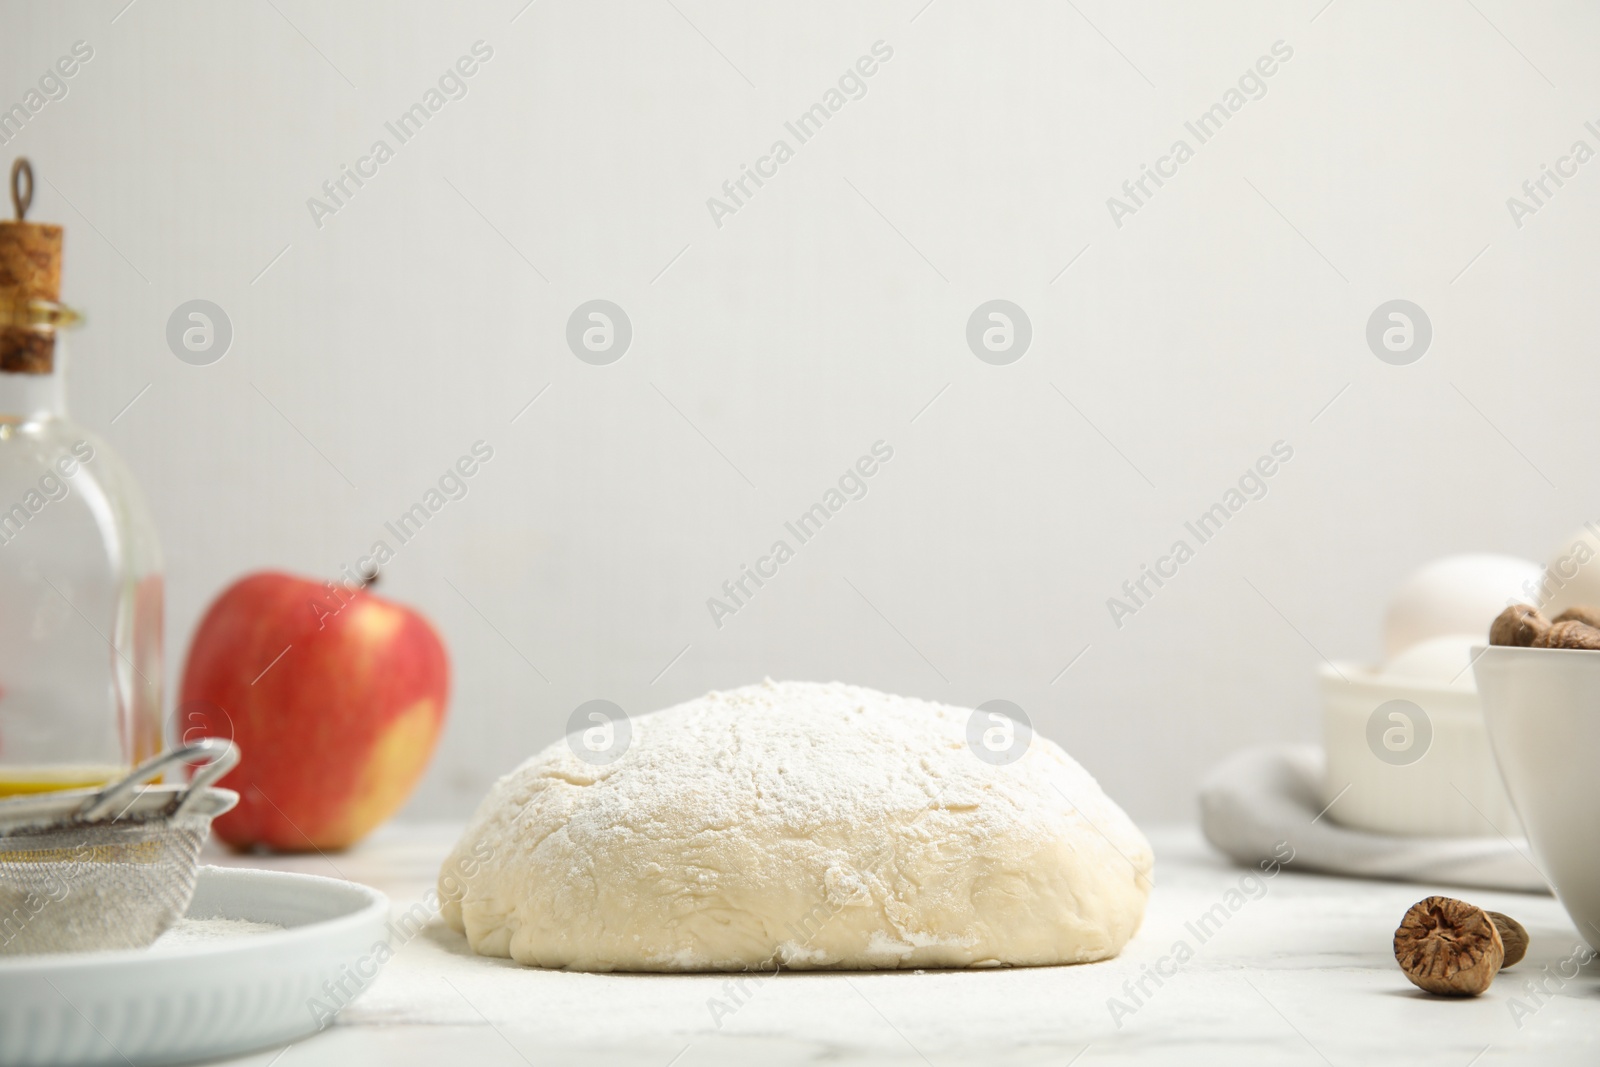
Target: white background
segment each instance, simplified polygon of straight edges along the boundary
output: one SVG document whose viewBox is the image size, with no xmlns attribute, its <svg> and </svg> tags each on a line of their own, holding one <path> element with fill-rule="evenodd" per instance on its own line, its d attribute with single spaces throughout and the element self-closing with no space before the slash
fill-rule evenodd
<svg viewBox="0 0 1600 1067">
<path fill-rule="evenodd" d="M 687 0 L 451 4 L 109 3 L 5 5 L 0 40 L 0 106 L 11 106 L 79 39 L 95 56 L 8 146 L 31 157 L 41 180 L 32 217 L 68 226 L 65 297 L 92 317 L 74 340 L 74 413 L 125 455 L 146 488 L 168 553 L 170 679 L 207 600 L 241 572 L 268 567 L 332 578 L 480 438 L 496 456 L 385 572 L 386 594 L 422 609 L 445 634 L 456 670 L 450 722 L 410 813 L 464 813 L 497 775 L 560 735 L 574 706 L 603 696 L 636 713 L 765 677 L 847 681 L 962 704 L 1014 700 L 1139 819 L 1187 816 L 1199 774 L 1243 743 L 1317 735 L 1315 664 L 1376 656 L 1386 596 L 1406 573 L 1442 553 L 1489 549 L 1542 559 L 1594 510 L 1597 161 L 1516 228 L 1505 201 L 1600 119 L 1599 10 L 1579 3 L 1023 3 L 753 5 Z M 1141 612 L 1117 629 L 1105 602 L 1281 438 L 1295 457 Z M 705 603 L 880 438 L 895 457 L 742 611 L 714 628 Z M 359 155 L 480 38 L 494 57 L 338 214 L 314 225 L 306 200 Z M 881 39 L 894 58 L 734 216 L 715 226 L 705 203 Z M 1136 215 L 1115 226 L 1105 204 L 1282 39 L 1294 56 Z M 568 314 L 593 297 L 616 301 L 633 321 L 632 348 L 610 367 L 580 363 L 563 339 Z M 1433 347 L 1410 367 L 1380 363 L 1363 338 L 1372 309 L 1396 297 L 1418 302 L 1433 320 Z M 1014 300 L 1032 318 L 1033 347 L 1010 367 L 980 363 L 964 342 L 968 315 L 991 298 Z M 165 346 L 168 314 L 193 297 L 225 307 L 236 337 L 220 363 L 190 367 Z"/>
</svg>

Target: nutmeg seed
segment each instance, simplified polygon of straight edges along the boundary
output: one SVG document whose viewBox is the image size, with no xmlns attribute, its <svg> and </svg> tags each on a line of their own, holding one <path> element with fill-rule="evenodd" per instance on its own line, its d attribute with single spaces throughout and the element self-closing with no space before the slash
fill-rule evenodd
<svg viewBox="0 0 1600 1067">
<path fill-rule="evenodd" d="M 1600 628 L 1600 610 L 1584 605 L 1575 605 L 1563 611 L 1554 618 L 1553 622 L 1577 621 L 1593 627 Z"/>
<path fill-rule="evenodd" d="M 1554 623 L 1545 631 L 1536 637 L 1531 647 L 1561 649 L 1600 650 L 1600 630 L 1574 619 L 1570 619 L 1565 621 Z"/>
<path fill-rule="evenodd" d="M 1551 624 L 1537 609 L 1525 604 L 1513 604 L 1502 611 L 1493 621 L 1490 628 L 1490 643 L 1494 645 L 1527 647 L 1533 645 L 1537 638 L 1549 630 Z"/>
<path fill-rule="evenodd" d="M 1529 942 L 1529 936 L 1525 928 L 1519 922 L 1499 912 L 1486 911 L 1501 937 L 1504 948 L 1504 958 L 1502 969 L 1510 967 L 1523 959 L 1526 954 Z"/>
<path fill-rule="evenodd" d="M 1427 992 L 1443 995 L 1463 996 L 1478 995 L 1488 988 L 1505 959 L 1505 948 L 1499 932 L 1486 911 L 1463 901 L 1442 896 L 1430 896 L 1409 908 L 1394 936 L 1394 954 L 1403 972 L 1411 982 Z"/>
</svg>

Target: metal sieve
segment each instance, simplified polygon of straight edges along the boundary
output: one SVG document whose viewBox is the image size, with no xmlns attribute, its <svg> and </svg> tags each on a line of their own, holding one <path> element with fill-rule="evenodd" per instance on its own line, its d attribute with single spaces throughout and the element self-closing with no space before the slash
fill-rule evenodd
<svg viewBox="0 0 1600 1067">
<path fill-rule="evenodd" d="M 68 790 L 0 800 L 0 956 L 145 947 L 154 942 L 187 907 L 195 887 L 197 855 L 215 817 L 237 804 L 237 793 L 209 786 L 239 762 L 239 750 L 230 740 L 205 739 L 162 754 L 135 768 L 127 777 L 101 789 Z M 186 784 L 145 784 L 185 763 L 200 765 Z"/>
</svg>

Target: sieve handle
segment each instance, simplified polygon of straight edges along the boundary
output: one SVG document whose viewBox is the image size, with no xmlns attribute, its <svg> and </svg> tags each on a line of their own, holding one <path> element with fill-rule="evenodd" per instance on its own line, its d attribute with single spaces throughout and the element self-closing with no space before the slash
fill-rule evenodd
<svg viewBox="0 0 1600 1067">
<path fill-rule="evenodd" d="M 87 802 L 77 815 L 80 820 L 93 821 L 120 807 L 125 808 L 140 786 L 168 770 L 184 764 L 196 763 L 201 764 L 190 779 L 172 814 L 181 814 L 194 802 L 205 788 L 233 768 L 240 759 L 239 749 L 232 741 L 218 738 L 204 738 L 180 748 L 160 754 L 135 768 L 124 778 L 109 786 Z"/>
</svg>

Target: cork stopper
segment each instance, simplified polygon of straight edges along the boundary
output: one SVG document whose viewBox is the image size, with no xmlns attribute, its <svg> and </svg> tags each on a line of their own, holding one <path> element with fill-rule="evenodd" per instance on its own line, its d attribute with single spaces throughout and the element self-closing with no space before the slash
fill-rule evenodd
<svg viewBox="0 0 1600 1067">
<path fill-rule="evenodd" d="M 10 192 L 16 220 L 0 222 L 0 306 L 7 312 L 0 320 L 0 372 L 46 374 L 53 370 L 55 342 L 55 323 L 38 321 L 29 312 L 33 303 L 41 301 L 54 306 L 59 300 L 63 229 L 58 225 L 25 222 L 35 186 L 30 163 L 20 156 L 11 167 Z"/>
</svg>

